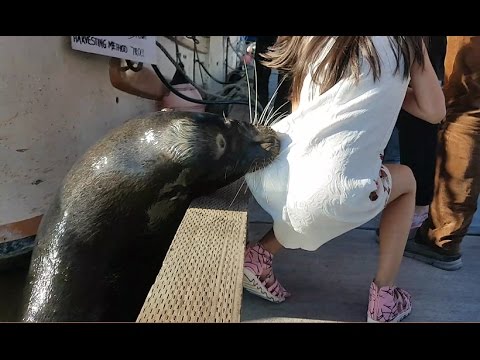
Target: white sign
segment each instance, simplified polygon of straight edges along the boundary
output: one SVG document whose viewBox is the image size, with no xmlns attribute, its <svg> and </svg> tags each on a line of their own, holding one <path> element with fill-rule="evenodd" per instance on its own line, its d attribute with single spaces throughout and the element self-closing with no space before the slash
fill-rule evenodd
<svg viewBox="0 0 480 360">
<path fill-rule="evenodd" d="M 118 58 L 151 64 L 156 64 L 156 36 L 71 36 L 72 49 L 90 53 L 98 54 Z"/>
</svg>

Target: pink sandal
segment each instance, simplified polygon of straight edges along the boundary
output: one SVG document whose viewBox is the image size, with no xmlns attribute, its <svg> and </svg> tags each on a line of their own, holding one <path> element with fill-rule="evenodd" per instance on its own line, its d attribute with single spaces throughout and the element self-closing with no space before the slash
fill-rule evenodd
<svg viewBox="0 0 480 360">
<path fill-rule="evenodd" d="M 243 286 L 249 292 L 272 302 L 277 303 L 283 302 L 290 295 L 274 276 L 272 266 L 273 255 L 262 247 L 262 246 L 258 244 L 254 246 L 247 246 L 245 253 L 244 267 Z"/>
</svg>

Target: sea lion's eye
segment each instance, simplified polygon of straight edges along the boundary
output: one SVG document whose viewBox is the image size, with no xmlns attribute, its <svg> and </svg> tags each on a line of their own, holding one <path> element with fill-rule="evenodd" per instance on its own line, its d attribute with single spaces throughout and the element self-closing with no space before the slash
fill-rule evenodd
<svg viewBox="0 0 480 360">
<path fill-rule="evenodd" d="M 218 159 L 222 156 L 225 151 L 226 147 L 226 141 L 223 135 L 219 133 L 216 137 L 217 150 L 216 153 L 216 159 Z"/>
<path fill-rule="evenodd" d="M 219 148 L 224 149 L 226 147 L 226 143 L 224 138 L 222 137 L 224 136 L 221 136 L 217 138 L 217 144 Z"/>
</svg>

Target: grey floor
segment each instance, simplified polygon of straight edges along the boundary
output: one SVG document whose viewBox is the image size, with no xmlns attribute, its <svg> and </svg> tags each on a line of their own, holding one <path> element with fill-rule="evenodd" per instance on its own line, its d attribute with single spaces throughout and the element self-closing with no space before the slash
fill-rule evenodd
<svg viewBox="0 0 480 360">
<path fill-rule="evenodd" d="M 363 322 L 366 318 L 369 286 L 375 271 L 378 249 L 375 239 L 375 218 L 372 222 L 332 240 L 313 252 L 298 250 L 286 250 L 278 254 L 274 260 L 274 270 L 278 279 L 293 296 L 280 304 L 271 303 L 244 291 L 241 318 L 243 322 L 309 322 L 324 321 Z M 470 235 L 465 238 L 462 246 L 464 267 L 460 270 L 451 272 L 441 270 L 409 258 L 404 258 L 398 280 L 398 285 L 405 288 L 411 293 L 413 301 L 413 311 L 404 322 L 480 322 L 480 287 L 478 286 L 480 277 L 480 244 L 478 236 Z M 269 217 L 253 200 L 249 210 L 249 240 L 255 242 L 270 228 Z M 474 220 L 474 225 L 480 226 L 478 212 Z"/>
</svg>

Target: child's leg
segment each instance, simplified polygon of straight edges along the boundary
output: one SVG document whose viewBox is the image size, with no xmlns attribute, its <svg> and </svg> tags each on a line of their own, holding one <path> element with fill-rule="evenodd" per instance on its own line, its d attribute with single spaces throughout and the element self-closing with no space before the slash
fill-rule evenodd
<svg viewBox="0 0 480 360">
<path fill-rule="evenodd" d="M 262 245 L 262 247 L 273 255 L 274 255 L 284 247 L 278 242 L 278 241 L 275 236 L 273 229 L 271 229 L 271 230 L 264 235 L 264 236 L 258 243 Z"/>
<path fill-rule="evenodd" d="M 379 261 L 376 276 L 370 287 L 369 302 L 367 316 L 367 322 L 398 322 L 410 313 L 411 309 L 410 295 L 404 290 L 394 286 L 395 280 L 399 270 L 412 221 L 415 205 L 416 182 L 410 169 L 403 165 L 390 164 L 386 165 L 391 175 L 392 185 L 389 200 L 382 214 L 380 225 L 380 236 Z"/>
<path fill-rule="evenodd" d="M 375 282 L 378 287 L 393 285 L 399 270 L 413 217 L 415 206 L 415 201 L 416 183 L 413 175 L 411 171 L 407 166 L 395 164 L 386 164 L 392 178 L 392 187 L 390 196 L 387 205 L 383 211 L 380 224 L 380 235 L 379 262 Z"/>
</svg>

